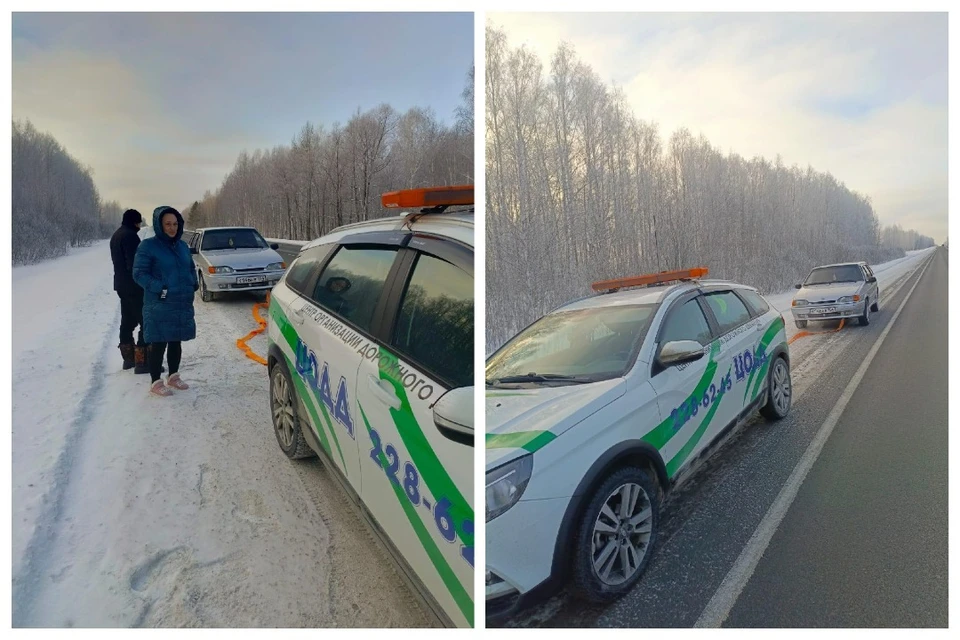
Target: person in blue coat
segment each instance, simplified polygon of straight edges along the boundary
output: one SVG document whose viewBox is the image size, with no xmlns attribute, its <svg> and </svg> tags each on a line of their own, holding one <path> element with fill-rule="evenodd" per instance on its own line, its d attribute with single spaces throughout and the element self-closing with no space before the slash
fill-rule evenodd
<svg viewBox="0 0 960 640">
<path fill-rule="evenodd" d="M 149 360 L 152 394 L 162 396 L 172 395 L 171 387 L 180 390 L 189 388 L 178 373 L 182 352 L 181 342 L 196 338 L 196 327 L 194 311 L 194 294 L 199 287 L 192 257 L 187 244 L 181 239 L 185 222 L 177 210 L 168 206 L 156 207 L 153 213 L 154 236 L 141 242 L 134 257 L 133 278 L 144 290 L 143 323 L 144 338 L 149 345 Z M 160 378 L 163 356 L 166 350 L 169 373 L 166 386 Z"/>
</svg>

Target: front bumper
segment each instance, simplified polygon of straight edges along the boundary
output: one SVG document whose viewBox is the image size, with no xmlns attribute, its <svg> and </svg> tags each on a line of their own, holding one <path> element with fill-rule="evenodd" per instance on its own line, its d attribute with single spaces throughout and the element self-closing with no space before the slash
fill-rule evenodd
<svg viewBox="0 0 960 640">
<path fill-rule="evenodd" d="M 556 498 L 526 501 L 521 500 L 509 510 L 488 523 L 486 527 L 486 582 L 485 595 L 487 620 L 495 621 L 504 620 L 535 601 L 543 586 L 553 582 L 554 551 L 569 498 Z"/>
<path fill-rule="evenodd" d="M 846 304 L 812 304 L 801 307 L 792 307 L 791 311 L 795 320 L 805 321 L 806 320 L 835 320 L 861 317 L 864 313 L 865 299 L 858 302 Z"/>
<path fill-rule="evenodd" d="M 203 274 L 208 288 L 213 293 L 226 292 L 255 291 L 270 290 L 277 284 L 284 274 L 283 270 L 277 271 L 251 273 Z M 243 280 L 255 279 L 263 279 L 252 282 L 244 282 Z"/>
</svg>

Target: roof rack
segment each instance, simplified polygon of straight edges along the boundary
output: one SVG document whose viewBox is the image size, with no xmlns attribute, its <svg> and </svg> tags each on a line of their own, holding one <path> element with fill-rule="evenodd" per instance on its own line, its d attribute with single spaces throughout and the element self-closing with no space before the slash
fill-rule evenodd
<svg viewBox="0 0 960 640">
<path fill-rule="evenodd" d="M 669 271 L 632 277 L 595 282 L 591 285 L 593 290 L 600 293 L 612 293 L 627 287 L 642 287 L 676 281 L 688 281 L 698 279 L 708 275 L 708 267 L 699 267 L 690 269 Z"/>
</svg>

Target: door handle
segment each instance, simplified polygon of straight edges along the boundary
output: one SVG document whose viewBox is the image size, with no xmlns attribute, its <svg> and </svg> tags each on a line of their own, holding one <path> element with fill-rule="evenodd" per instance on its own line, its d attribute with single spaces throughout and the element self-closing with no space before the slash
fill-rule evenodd
<svg viewBox="0 0 960 640">
<path fill-rule="evenodd" d="M 392 387 L 387 388 L 382 385 L 389 385 L 388 381 L 383 381 L 371 375 L 367 375 L 368 386 L 370 390 L 378 400 L 394 409 L 399 409 L 401 405 L 401 401 L 394 391 Z"/>
<path fill-rule="evenodd" d="M 298 325 L 302 325 L 304 323 L 305 319 L 302 308 L 293 311 L 292 313 L 294 320 Z"/>
</svg>

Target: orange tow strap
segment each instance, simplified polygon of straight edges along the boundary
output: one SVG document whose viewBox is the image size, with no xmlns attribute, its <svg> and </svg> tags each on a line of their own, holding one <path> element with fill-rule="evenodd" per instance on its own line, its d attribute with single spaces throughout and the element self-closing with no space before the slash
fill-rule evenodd
<svg viewBox="0 0 960 640">
<path fill-rule="evenodd" d="M 267 321 L 260 316 L 259 309 L 269 307 L 270 299 L 270 294 L 268 291 L 266 302 L 255 303 L 252 309 L 252 314 L 259 327 L 255 329 L 242 338 L 237 340 L 236 344 L 239 349 L 244 352 L 247 357 L 254 361 L 266 366 L 268 364 L 266 360 L 254 353 L 246 343 L 250 339 L 263 332 L 267 326 Z"/>
<path fill-rule="evenodd" d="M 811 332 L 804 330 L 799 332 L 789 339 L 788 344 L 792 344 L 796 340 L 802 337 L 813 335 L 832 333 L 840 331 L 843 327 L 846 320 L 842 318 L 837 328 L 832 330 L 815 332 Z"/>
</svg>

